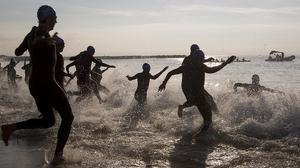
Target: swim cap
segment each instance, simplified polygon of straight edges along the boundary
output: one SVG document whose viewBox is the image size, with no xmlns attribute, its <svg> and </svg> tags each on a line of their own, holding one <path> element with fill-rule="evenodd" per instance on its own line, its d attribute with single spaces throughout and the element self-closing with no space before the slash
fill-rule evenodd
<svg viewBox="0 0 300 168">
<path fill-rule="evenodd" d="M 193 52 L 200 49 L 198 45 L 196 44 L 192 44 L 190 48 L 191 52 Z"/>
<path fill-rule="evenodd" d="M 53 8 L 47 5 L 44 5 L 40 7 L 37 12 L 37 17 L 39 21 L 43 21 L 50 17 L 56 17 L 56 13 Z"/>
<path fill-rule="evenodd" d="M 94 54 L 95 52 L 95 48 L 92 46 L 88 46 L 87 49 L 88 52 Z"/>
<path fill-rule="evenodd" d="M 252 79 L 254 79 L 259 80 L 259 76 L 256 74 L 255 73 L 252 77 Z"/>
<path fill-rule="evenodd" d="M 143 71 L 150 71 L 151 68 L 149 64 L 148 63 L 144 63 L 142 67 L 143 69 Z"/>
</svg>

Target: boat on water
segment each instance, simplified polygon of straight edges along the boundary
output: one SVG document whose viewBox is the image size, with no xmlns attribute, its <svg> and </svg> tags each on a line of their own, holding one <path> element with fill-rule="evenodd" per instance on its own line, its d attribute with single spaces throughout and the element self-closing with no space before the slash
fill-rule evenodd
<svg viewBox="0 0 300 168">
<path fill-rule="evenodd" d="M 293 55 L 286 57 L 284 56 L 284 52 L 283 52 L 272 50 L 269 54 L 269 55 L 268 59 L 264 60 L 267 61 L 279 62 L 286 61 L 291 61 L 295 59 L 295 55 Z"/>
</svg>

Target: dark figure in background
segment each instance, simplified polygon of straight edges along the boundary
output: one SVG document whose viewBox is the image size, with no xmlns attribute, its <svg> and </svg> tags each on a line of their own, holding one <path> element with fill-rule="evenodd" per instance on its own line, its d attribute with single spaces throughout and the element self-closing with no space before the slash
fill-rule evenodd
<svg viewBox="0 0 300 168">
<path fill-rule="evenodd" d="M 95 81 L 91 80 L 90 73 L 91 75 L 91 66 L 92 62 L 101 66 L 112 68 L 115 68 L 115 66 L 106 64 L 101 61 L 101 62 L 94 58 L 93 56 L 95 52 L 95 50 L 93 46 L 88 46 L 87 50 L 82 52 L 78 55 L 70 58 L 70 60 L 73 60 L 73 62 L 66 66 L 66 70 L 68 74 L 69 73 L 69 69 L 71 66 L 75 66 L 76 70 L 77 83 L 79 90 L 82 93 L 78 100 L 76 101 L 80 101 L 84 99 L 89 95 L 90 95 L 90 90 L 92 90 L 94 94 L 95 94 L 99 101 L 99 103 L 102 103 L 103 101 L 100 96 L 99 91 L 97 85 Z"/>
<path fill-rule="evenodd" d="M 24 64 L 21 68 L 25 71 L 25 78 L 24 79 L 26 84 L 28 85 L 29 84 L 29 80 L 31 75 L 32 67 L 31 60 L 27 65 L 26 63 L 26 59 L 25 57 Z"/>
<path fill-rule="evenodd" d="M 163 82 L 159 87 L 159 91 L 165 90 L 166 85 L 171 76 L 178 74 L 182 74 L 182 89 L 184 93 L 187 100 L 183 105 L 178 107 L 178 114 L 181 118 L 182 108 L 189 107 L 195 105 L 203 116 L 204 122 L 203 126 L 200 132 L 205 131 L 208 129 L 212 121 L 212 116 L 211 107 L 208 100 L 207 101 L 206 90 L 204 89 L 205 77 L 205 73 L 214 73 L 220 70 L 228 64 L 234 61 L 236 57 L 232 56 L 225 62 L 218 66 L 212 67 L 208 67 L 203 63 L 204 59 L 204 53 L 200 50 L 196 50 L 191 56 L 190 61 L 184 61 L 180 67 L 169 72 Z"/>
<path fill-rule="evenodd" d="M 143 68 L 143 72 L 137 74 L 131 77 L 128 75 L 126 76 L 130 81 L 136 79 L 138 80 L 138 85 L 134 96 L 138 103 L 138 104 L 143 106 L 146 102 L 147 96 L 147 92 L 149 85 L 150 79 L 156 80 L 164 71 L 168 69 L 168 67 L 166 67 L 161 71 L 155 75 L 154 76 L 150 74 L 150 70 L 151 68 L 149 64 L 148 63 L 144 63 L 142 67 Z"/>
<path fill-rule="evenodd" d="M 37 106 L 42 115 L 42 118 L 36 119 L 32 119 L 14 124 L 4 125 L 1 127 L 2 131 L 2 138 L 5 144 L 8 145 L 8 141 L 12 133 L 17 130 L 24 129 L 28 129 L 47 128 L 52 127 L 55 123 L 55 118 L 53 108 L 58 112 L 61 117 L 61 124 L 58 131 L 57 139 L 57 143 L 54 156 L 53 163 L 55 163 L 63 161 L 63 151 L 69 136 L 73 119 L 74 118 L 72 112 L 70 105 L 64 91 L 57 83 L 55 79 L 56 52 L 55 41 L 50 37 L 49 33 L 54 27 L 56 23 L 56 13 L 52 7 L 43 4 L 38 10 L 37 15 L 39 22 L 39 27 L 34 26 L 17 49 L 15 50 L 15 54 L 18 56 L 22 55 L 27 49 L 30 55 L 32 66 L 32 71 L 29 83 L 29 89 L 31 94 L 34 98 Z"/>
<path fill-rule="evenodd" d="M 105 86 L 101 85 L 101 81 L 103 77 L 102 76 L 103 73 L 109 69 L 109 67 L 107 67 L 103 70 L 99 69 L 101 68 L 101 65 L 97 64 L 96 63 L 91 72 L 91 79 L 96 82 L 99 92 L 100 91 L 105 92 L 103 93 L 108 94 L 110 92 L 109 89 L 108 90 Z M 99 59 L 96 59 L 100 62 L 103 62 Z"/>
<path fill-rule="evenodd" d="M 71 78 L 73 76 L 69 74 L 64 72 L 64 59 L 61 53 L 62 52 L 63 52 L 65 45 L 64 40 L 57 36 L 57 33 L 55 33 L 53 37 L 54 42 L 55 40 L 56 47 L 56 51 L 57 59 L 55 67 L 55 78 L 57 82 L 62 89 L 64 89 L 64 77 L 66 76 Z"/>
<path fill-rule="evenodd" d="M 275 90 L 268 88 L 265 87 L 260 85 L 259 82 L 260 80 L 258 75 L 256 74 L 255 73 L 252 77 L 252 84 L 242 83 L 235 83 L 233 89 L 234 87 L 234 91 L 237 91 L 237 88 L 240 87 L 245 88 L 247 92 L 247 95 L 250 96 L 256 96 L 261 94 L 263 90 L 264 91 L 275 92 L 279 93 L 283 93 L 283 92 Z"/>
<path fill-rule="evenodd" d="M 201 57 L 205 58 L 205 54 L 204 53 L 199 47 L 197 44 L 192 44 L 190 48 L 190 55 L 184 58 L 182 65 L 185 65 L 192 64 L 193 56 L 196 50 L 197 51 L 201 53 Z M 219 111 L 217 105 L 214 100 L 212 96 L 211 96 L 205 89 L 204 92 L 206 99 L 210 105 L 212 111 L 217 112 Z M 181 105 L 178 106 L 178 111 L 179 117 L 181 117 L 180 113 L 181 114 L 184 107 Z M 203 64 L 205 62 L 209 62 L 213 60 L 214 58 L 211 57 L 207 59 L 203 59 L 203 62 L 200 63 Z M 199 50 L 201 51 L 198 51 Z"/>
<path fill-rule="evenodd" d="M 17 75 L 16 72 L 15 67 L 17 64 L 16 60 L 13 58 L 9 61 L 11 62 L 2 69 L 5 71 L 7 71 L 7 78 L 8 86 L 14 89 L 18 88 L 17 87 L 16 80 Z"/>
</svg>

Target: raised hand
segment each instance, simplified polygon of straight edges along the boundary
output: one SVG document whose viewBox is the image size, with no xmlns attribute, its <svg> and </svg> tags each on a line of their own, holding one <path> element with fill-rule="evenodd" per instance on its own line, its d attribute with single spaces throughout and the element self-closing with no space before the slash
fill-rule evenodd
<svg viewBox="0 0 300 168">
<path fill-rule="evenodd" d="M 226 64 L 232 63 L 236 58 L 236 56 L 232 56 L 226 60 Z"/>
<path fill-rule="evenodd" d="M 160 92 L 164 90 L 165 90 L 166 84 L 163 82 L 159 87 L 158 91 Z"/>
</svg>

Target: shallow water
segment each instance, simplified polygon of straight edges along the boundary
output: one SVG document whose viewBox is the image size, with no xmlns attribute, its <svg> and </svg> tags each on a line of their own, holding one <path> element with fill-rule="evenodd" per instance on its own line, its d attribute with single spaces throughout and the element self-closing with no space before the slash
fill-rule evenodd
<svg viewBox="0 0 300 168">
<path fill-rule="evenodd" d="M 128 81 L 125 76 L 132 75 L 141 71 L 141 65 L 146 61 L 152 66 L 151 73 L 156 73 L 165 66 L 169 66 L 167 72 L 181 64 L 182 59 L 150 59 L 128 60 L 102 60 L 105 62 L 116 65 L 117 69 L 109 69 L 103 76 L 103 85 L 110 89 L 111 93 L 107 95 L 101 94 L 108 101 L 103 104 L 98 104 L 95 97 L 90 101 L 86 100 L 79 104 L 74 104 L 74 97 L 70 99 L 75 118 L 71 134 L 65 152 L 66 162 L 56 167 L 194 167 L 300 167 L 300 107 L 299 103 L 300 93 L 300 61 L 296 58 L 295 62 L 277 63 L 266 62 L 259 58 L 253 58 L 251 63 L 233 63 L 217 73 L 206 75 L 206 88 L 213 96 L 219 108 L 219 113 L 214 113 L 214 122 L 213 127 L 207 134 L 203 134 L 196 140 L 191 140 L 191 136 L 201 125 L 202 119 L 195 107 L 185 109 L 183 119 L 177 118 L 177 105 L 183 103 L 185 99 L 180 87 L 181 75 L 171 77 L 165 92 L 158 93 L 157 90 L 166 73 L 155 81 L 151 81 L 148 93 L 148 103 L 144 110 L 137 107 L 133 97 L 136 86 L 136 81 Z M 6 147 L 0 142 L 0 168 L 17 167 L 32 168 L 45 166 L 46 160 L 51 159 L 56 140 L 56 134 L 59 124 L 59 116 L 57 116 L 57 122 L 54 128 L 46 130 L 25 130 L 16 132 L 11 138 L 10 146 Z M 17 92 L 7 89 L 6 82 L 2 80 L 0 94 L 0 123 L 10 123 L 38 116 L 39 115 L 27 88 L 23 80 L 18 83 L 19 88 Z M 255 73 L 260 74 L 261 85 L 286 92 L 283 94 L 265 93 L 259 98 L 247 97 L 241 90 L 237 93 L 233 93 L 232 87 L 235 82 L 251 83 L 251 75 Z M 66 90 L 76 90 L 76 82 L 72 81 Z M 19 63 L 17 68 L 18 74 L 23 75 L 23 71 L 19 70 Z M 210 63 L 209 66 L 216 65 Z"/>
</svg>

